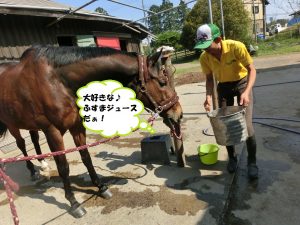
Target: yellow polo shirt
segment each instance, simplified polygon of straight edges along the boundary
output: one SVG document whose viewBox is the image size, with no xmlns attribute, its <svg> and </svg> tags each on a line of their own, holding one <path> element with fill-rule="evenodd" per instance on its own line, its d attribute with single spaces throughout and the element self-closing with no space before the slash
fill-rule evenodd
<svg viewBox="0 0 300 225">
<path fill-rule="evenodd" d="M 246 66 L 247 66 L 253 63 L 253 59 L 248 52 L 244 44 L 238 41 L 230 40 L 222 40 L 221 42 L 222 48 L 222 52 L 220 61 L 216 58 L 210 54 L 204 51 L 200 57 L 200 62 L 203 74 L 208 74 L 212 73 L 216 78 L 219 82 L 230 82 L 239 80 L 247 76 L 248 72 Z"/>
</svg>

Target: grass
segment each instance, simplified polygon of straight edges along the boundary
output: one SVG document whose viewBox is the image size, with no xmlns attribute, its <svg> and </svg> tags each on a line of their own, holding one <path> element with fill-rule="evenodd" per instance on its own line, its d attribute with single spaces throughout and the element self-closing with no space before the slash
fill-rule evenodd
<svg viewBox="0 0 300 225">
<path fill-rule="evenodd" d="M 196 56 L 193 58 L 189 60 L 191 61 L 186 61 L 183 63 L 173 63 L 173 64 L 176 68 L 175 76 L 181 76 L 179 75 L 184 74 L 192 72 L 199 72 L 200 70 L 200 64 L 198 58 Z"/>
<path fill-rule="evenodd" d="M 265 40 L 257 41 L 259 42 L 253 45 L 258 47 L 257 55 L 256 53 L 255 57 L 272 55 L 276 55 L 287 54 L 295 52 L 300 52 L 300 26 L 295 26 L 285 30 L 281 32 L 276 35 L 272 36 Z M 176 60 L 172 57 L 172 64 L 176 67 L 176 71 L 175 76 L 179 76 L 185 74 L 193 72 L 200 72 L 200 64 L 198 59 L 199 55 L 194 54 L 194 55 L 189 54 L 187 57 L 181 57 Z"/>
<path fill-rule="evenodd" d="M 200 70 L 200 65 L 198 61 L 198 63 L 199 65 L 197 65 L 185 68 L 177 68 L 177 67 L 175 64 L 176 69 L 175 76 L 181 76 L 179 75 L 184 74 L 192 72 L 199 72 Z"/>
<path fill-rule="evenodd" d="M 259 41 L 257 44 L 258 49 L 257 53 L 257 56 L 272 55 L 286 54 L 296 52 L 300 52 L 300 34 L 299 27 L 297 26 L 293 26 L 277 34 L 278 35 L 271 36 L 265 40 Z"/>
<path fill-rule="evenodd" d="M 280 39 L 275 39 L 277 38 L 273 39 L 270 39 L 263 42 L 258 43 L 258 49 L 257 56 L 272 55 L 286 54 L 296 52 L 300 52 L 300 38 Z"/>
</svg>

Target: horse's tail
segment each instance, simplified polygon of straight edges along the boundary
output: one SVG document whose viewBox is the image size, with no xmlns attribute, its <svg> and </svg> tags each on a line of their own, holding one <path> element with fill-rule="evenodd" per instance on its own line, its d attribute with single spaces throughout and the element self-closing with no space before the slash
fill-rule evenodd
<svg viewBox="0 0 300 225">
<path fill-rule="evenodd" d="M 0 138 L 5 136 L 5 135 L 7 131 L 7 126 L 3 123 L 0 121 Z"/>
</svg>

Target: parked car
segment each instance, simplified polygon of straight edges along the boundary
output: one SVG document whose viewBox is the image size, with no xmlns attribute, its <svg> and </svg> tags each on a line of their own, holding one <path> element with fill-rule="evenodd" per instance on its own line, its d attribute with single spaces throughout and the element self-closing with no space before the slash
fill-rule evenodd
<svg viewBox="0 0 300 225">
<path fill-rule="evenodd" d="M 277 34 L 282 31 L 286 29 L 286 26 L 284 27 L 279 23 L 272 25 L 269 27 L 269 36 L 271 36 L 275 34 Z"/>
</svg>

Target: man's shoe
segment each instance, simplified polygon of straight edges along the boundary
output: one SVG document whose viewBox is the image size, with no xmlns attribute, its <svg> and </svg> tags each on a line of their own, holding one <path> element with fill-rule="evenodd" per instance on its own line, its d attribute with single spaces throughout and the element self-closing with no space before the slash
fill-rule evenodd
<svg viewBox="0 0 300 225">
<path fill-rule="evenodd" d="M 258 168 L 256 164 L 257 163 L 249 163 L 248 166 L 248 175 L 249 179 L 257 179 L 258 177 Z"/>
<path fill-rule="evenodd" d="M 228 164 L 227 165 L 227 169 L 229 173 L 234 173 L 236 171 L 237 167 L 237 157 L 232 157 L 234 158 L 229 158 Z"/>
</svg>

